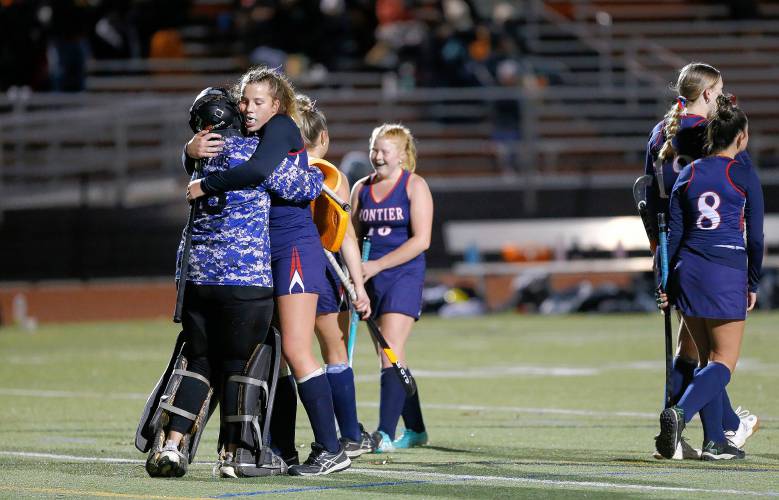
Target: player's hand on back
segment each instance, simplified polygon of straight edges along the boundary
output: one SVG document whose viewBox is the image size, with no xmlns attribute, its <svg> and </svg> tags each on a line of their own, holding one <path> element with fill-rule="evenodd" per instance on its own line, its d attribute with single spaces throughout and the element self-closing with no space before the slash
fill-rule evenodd
<svg viewBox="0 0 779 500">
<path fill-rule="evenodd" d="M 188 157 L 195 159 L 210 158 L 218 156 L 224 148 L 224 140 L 220 134 L 211 132 L 204 130 L 194 135 L 186 145 L 186 153 Z"/>
</svg>

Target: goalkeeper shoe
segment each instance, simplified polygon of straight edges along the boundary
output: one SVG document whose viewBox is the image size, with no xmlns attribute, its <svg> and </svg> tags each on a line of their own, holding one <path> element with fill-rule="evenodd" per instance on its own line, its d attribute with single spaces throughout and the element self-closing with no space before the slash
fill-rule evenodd
<svg viewBox="0 0 779 500">
<path fill-rule="evenodd" d="M 169 442 L 161 449 L 157 463 L 157 469 L 160 477 L 181 477 L 187 472 L 188 460 L 186 456 L 179 450 L 176 444 Z"/>
</svg>

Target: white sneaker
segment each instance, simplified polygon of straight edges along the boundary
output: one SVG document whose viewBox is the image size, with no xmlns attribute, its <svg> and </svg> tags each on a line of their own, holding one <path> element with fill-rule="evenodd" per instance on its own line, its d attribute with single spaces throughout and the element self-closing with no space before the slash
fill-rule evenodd
<svg viewBox="0 0 779 500">
<path fill-rule="evenodd" d="M 238 478 L 233 461 L 233 453 L 227 452 L 224 455 L 219 457 L 212 471 L 212 475 L 216 477 L 229 478 Z"/>
<path fill-rule="evenodd" d="M 738 429 L 734 431 L 726 431 L 725 435 L 730 444 L 740 449 L 745 445 L 746 440 L 759 430 L 759 417 L 750 413 L 747 409 L 743 409 L 739 406 L 734 412 L 739 416 L 740 422 Z"/>
<path fill-rule="evenodd" d="M 697 460 L 701 458 L 702 450 L 694 448 L 689 444 L 685 438 L 682 438 L 679 443 L 671 459 L 674 460 L 693 459 Z M 655 459 L 661 460 L 666 459 L 657 450 L 652 454 Z"/>
<path fill-rule="evenodd" d="M 160 451 L 157 463 L 159 471 L 159 475 L 165 477 L 180 477 L 186 474 L 188 463 L 186 456 L 180 451 L 175 443 L 168 441 Z"/>
</svg>

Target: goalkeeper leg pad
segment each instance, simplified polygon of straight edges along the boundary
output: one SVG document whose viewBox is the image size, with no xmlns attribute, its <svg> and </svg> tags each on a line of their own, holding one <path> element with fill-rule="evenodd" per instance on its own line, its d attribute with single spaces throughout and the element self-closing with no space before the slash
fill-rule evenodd
<svg viewBox="0 0 779 500">
<path fill-rule="evenodd" d="M 226 415 L 224 419 L 226 424 L 239 424 L 237 448 L 230 462 L 224 465 L 233 470 L 236 476 L 251 477 L 287 474 L 287 467 L 283 460 L 271 450 L 269 439 L 270 421 L 278 378 L 281 352 L 281 344 L 279 332 L 273 327 L 268 343 L 258 344 L 246 365 L 243 375 L 232 375 L 227 381 L 239 384 L 237 415 Z"/>
</svg>

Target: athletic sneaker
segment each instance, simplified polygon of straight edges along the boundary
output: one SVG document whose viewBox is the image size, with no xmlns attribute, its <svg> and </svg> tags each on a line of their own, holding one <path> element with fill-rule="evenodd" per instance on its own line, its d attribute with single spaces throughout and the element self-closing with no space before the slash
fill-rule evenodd
<svg viewBox="0 0 779 500">
<path fill-rule="evenodd" d="M 693 459 L 697 460 L 701 458 L 701 449 L 694 448 L 689 444 L 685 438 L 681 438 L 680 442 L 671 458 L 672 460 Z M 666 459 L 657 450 L 653 454 L 654 459 Z"/>
<path fill-rule="evenodd" d="M 336 454 L 328 452 L 323 446 L 315 442 L 311 444 L 312 451 L 307 460 L 302 464 L 291 466 L 288 471 L 290 475 L 297 476 L 315 476 L 328 474 L 346 469 L 350 467 L 351 461 L 344 450 L 342 445 Z"/>
<path fill-rule="evenodd" d="M 396 449 L 406 449 L 427 444 L 428 440 L 428 434 L 424 431 L 418 432 L 408 429 L 404 429 L 400 436 L 391 442 Z"/>
<path fill-rule="evenodd" d="M 704 447 L 702 451 L 702 460 L 711 461 L 718 460 L 745 459 L 745 452 L 726 441 L 719 443 L 710 440 Z"/>
<path fill-rule="evenodd" d="M 685 424 L 683 411 L 680 407 L 675 406 L 662 410 L 660 416 L 660 432 L 656 438 L 656 449 L 664 458 L 671 459 L 674 455 L 680 443 Z"/>
<path fill-rule="evenodd" d="M 158 475 L 164 477 L 181 477 L 187 472 L 188 461 L 185 455 L 178 449 L 178 445 L 171 443 L 167 443 L 160 451 L 159 457 L 156 462 L 157 470 Z"/>
<path fill-rule="evenodd" d="M 235 469 L 234 462 L 234 457 L 232 452 L 226 452 L 223 458 L 221 457 L 218 459 L 217 464 L 213 470 L 218 473 L 219 477 L 226 478 L 238 478 L 238 475 Z"/>
<path fill-rule="evenodd" d="M 360 435 L 360 439 L 356 441 L 346 437 L 341 437 L 339 440 L 344 449 L 346 454 L 350 459 L 358 457 L 363 454 L 373 452 L 376 448 L 376 443 L 368 432 L 365 431 L 363 425 L 359 423 Z"/>
<path fill-rule="evenodd" d="M 740 422 L 738 429 L 734 431 L 726 431 L 725 436 L 730 444 L 737 448 L 743 448 L 747 439 L 759 430 L 759 418 L 755 415 L 751 414 L 748 410 L 743 409 L 739 406 L 735 411 L 738 416 L 739 416 Z"/>
<path fill-rule="evenodd" d="M 382 431 L 378 430 L 371 434 L 371 436 L 376 445 L 373 453 L 388 453 L 396 451 L 392 441 L 389 435 Z"/>
</svg>

